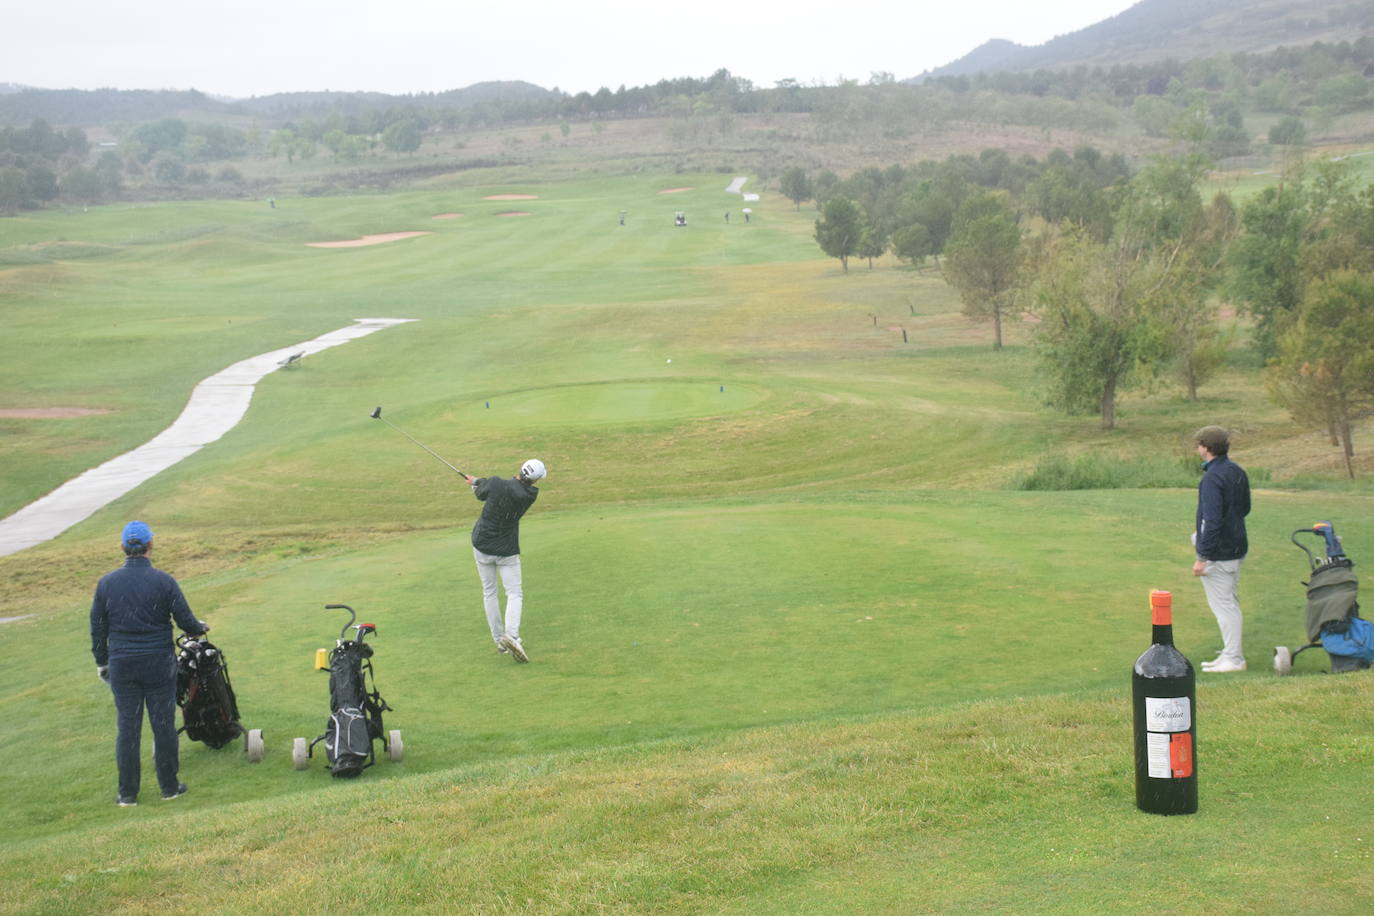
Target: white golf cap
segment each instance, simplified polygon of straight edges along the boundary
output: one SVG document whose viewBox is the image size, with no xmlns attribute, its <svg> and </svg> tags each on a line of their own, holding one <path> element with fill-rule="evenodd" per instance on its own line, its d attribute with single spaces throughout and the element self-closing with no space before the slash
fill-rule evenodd
<svg viewBox="0 0 1374 916">
<path fill-rule="evenodd" d="M 528 480 L 537 480 L 543 478 L 546 474 L 546 468 L 543 462 L 538 459 L 530 459 L 523 463 L 520 470 L 521 476 Z"/>
</svg>

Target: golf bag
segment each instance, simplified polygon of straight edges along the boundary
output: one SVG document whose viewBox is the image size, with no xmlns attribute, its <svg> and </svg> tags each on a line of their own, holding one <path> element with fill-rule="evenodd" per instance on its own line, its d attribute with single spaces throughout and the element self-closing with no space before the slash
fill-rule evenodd
<svg viewBox="0 0 1374 916">
<path fill-rule="evenodd" d="M 263 746 L 260 730 L 245 730 L 239 721 L 239 712 L 224 656 L 203 633 L 195 636 L 183 634 L 176 639 L 179 650 L 176 662 L 176 701 L 182 712 L 183 724 L 178 732 L 218 750 L 242 735 L 245 739 L 245 748 L 251 761 L 256 762 L 261 759 Z"/>
<path fill-rule="evenodd" d="M 330 683 L 331 713 L 324 736 L 326 753 L 334 777 L 353 777 L 375 762 L 373 741 L 382 739 L 384 734 L 382 712 L 391 710 L 374 687 L 369 693 L 367 683 L 372 677 L 371 657 L 374 651 L 361 640 L 372 629 L 366 623 L 359 631 L 359 640 L 341 640 L 330 655 Z"/>
<path fill-rule="evenodd" d="M 1296 530 L 1289 538 L 1308 555 L 1311 577 L 1307 582 L 1306 631 L 1309 644 L 1292 651 L 1280 646 L 1275 651 L 1275 670 L 1282 674 L 1290 672 L 1293 659 L 1304 650 L 1321 646 L 1330 658 L 1333 674 L 1369 668 L 1374 660 L 1374 625 L 1359 616 L 1358 579 L 1353 562 L 1344 554 L 1341 542 L 1330 522 L 1322 521 L 1310 528 Z M 1319 534 L 1325 541 L 1325 556 L 1318 560 L 1308 548 L 1297 540 L 1297 534 Z"/>
<path fill-rule="evenodd" d="M 401 761 L 403 752 L 399 730 L 385 731 L 383 713 L 392 710 L 376 689 L 371 660 L 374 650 L 365 642 L 366 636 L 376 633 L 376 627 L 369 623 L 353 625 L 357 615 L 347 605 L 327 605 L 327 609 L 346 609 L 351 615 L 328 659 L 331 712 L 324 732 L 306 747 L 304 738 L 297 738 L 292 751 L 296 769 L 304 769 L 315 745 L 324 742 L 329 769 L 335 778 L 353 778 L 375 763 L 374 741 L 382 741 L 393 761 Z M 349 627 L 355 628 L 355 638 L 348 638 Z"/>
</svg>

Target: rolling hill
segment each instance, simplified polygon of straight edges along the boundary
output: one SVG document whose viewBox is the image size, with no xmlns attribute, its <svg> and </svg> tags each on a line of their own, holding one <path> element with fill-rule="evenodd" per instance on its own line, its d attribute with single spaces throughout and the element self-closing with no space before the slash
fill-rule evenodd
<svg viewBox="0 0 1374 916">
<path fill-rule="evenodd" d="M 908 81 L 917 82 L 940 76 L 955 76 L 998 70 L 1022 71 L 1151 62 L 1168 58 L 1185 59 L 1210 56 L 1222 52 L 1266 52 L 1282 46 L 1305 46 L 1317 41 L 1336 42 L 1374 36 L 1374 3 L 1369 0 L 1216 0 L 1203 4 L 1187 0 L 1142 0 L 1120 14 L 1073 33 L 1054 38 L 1042 45 L 1027 47 L 1002 39 L 991 39 L 963 57 Z"/>
</svg>

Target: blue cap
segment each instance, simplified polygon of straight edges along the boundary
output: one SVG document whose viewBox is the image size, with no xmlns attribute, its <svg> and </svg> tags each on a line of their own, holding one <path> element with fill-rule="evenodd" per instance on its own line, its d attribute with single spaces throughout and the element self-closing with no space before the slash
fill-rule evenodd
<svg viewBox="0 0 1374 916">
<path fill-rule="evenodd" d="M 144 522 L 135 520 L 130 522 L 124 527 L 121 537 L 121 541 L 124 546 L 140 545 L 147 546 L 153 540 L 153 532 Z"/>
</svg>

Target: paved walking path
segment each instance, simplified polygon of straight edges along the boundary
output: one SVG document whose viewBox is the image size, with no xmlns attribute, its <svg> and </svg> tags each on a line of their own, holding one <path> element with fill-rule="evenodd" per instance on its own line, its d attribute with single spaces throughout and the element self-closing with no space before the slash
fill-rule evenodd
<svg viewBox="0 0 1374 916">
<path fill-rule="evenodd" d="M 412 319 L 366 318 L 306 342 L 245 359 L 202 381 L 195 387 L 183 412 L 172 425 L 144 445 L 89 470 L 0 521 L 0 556 L 11 554 L 51 539 L 147 480 L 227 433 L 246 414 L 256 383 L 290 357 L 299 354 L 307 356 Z"/>
<path fill-rule="evenodd" d="M 759 201 L 759 195 L 754 193 L 745 193 L 741 190 L 748 179 L 744 176 L 734 178 L 730 185 L 726 189 L 727 193 L 741 194 L 745 201 Z"/>
</svg>

